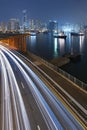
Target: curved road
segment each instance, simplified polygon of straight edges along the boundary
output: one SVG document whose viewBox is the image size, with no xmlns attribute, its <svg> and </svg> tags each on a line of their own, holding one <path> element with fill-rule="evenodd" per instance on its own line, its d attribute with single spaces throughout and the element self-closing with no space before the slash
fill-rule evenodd
<svg viewBox="0 0 87 130">
<path fill-rule="evenodd" d="M 75 119 L 66 109 L 62 104 L 52 93 L 48 88 L 38 77 L 20 58 L 10 51 L 4 47 L 2 46 L 0 46 L 0 57 L 1 77 L 1 104 L 1 114 L 0 112 L 2 122 L 1 123 L 1 130 L 83 130 L 82 126 L 78 123 Z"/>
</svg>

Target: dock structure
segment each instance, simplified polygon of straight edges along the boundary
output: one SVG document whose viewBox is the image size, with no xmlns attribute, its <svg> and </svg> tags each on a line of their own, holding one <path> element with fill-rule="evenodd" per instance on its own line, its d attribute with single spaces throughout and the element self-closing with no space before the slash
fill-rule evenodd
<svg viewBox="0 0 87 130">
<path fill-rule="evenodd" d="M 50 61 L 50 63 L 58 67 L 60 67 L 64 65 L 69 63 L 70 61 L 70 59 L 66 57 L 59 57 L 57 58 L 56 58 Z"/>
<path fill-rule="evenodd" d="M 76 62 L 80 60 L 81 60 L 81 54 L 77 53 L 73 54 L 69 54 L 65 55 L 65 57 L 70 59 L 72 62 Z"/>
</svg>

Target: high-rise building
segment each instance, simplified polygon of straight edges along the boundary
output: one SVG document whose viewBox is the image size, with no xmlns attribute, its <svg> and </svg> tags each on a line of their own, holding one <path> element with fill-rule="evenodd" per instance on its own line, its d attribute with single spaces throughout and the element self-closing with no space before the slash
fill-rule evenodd
<svg viewBox="0 0 87 130">
<path fill-rule="evenodd" d="M 41 22 L 39 20 L 35 20 L 31 19 L 29 21 L 29 30 L 31 30 L 38 31 L 41 27 Z"/>
<path fill-rule="evenodd" d="M 5 33 L 6 31 L 6 26 L 4 22 L 1 22 L 1 29 L 2 33 Z"/>
<path fill-rule="evenodd" d="M 49 32 L 59 31 L 58 30 L 58 22 L 53 20 L 49 20 L 48 27 Z"/>
<path fill-rule="evenodd" d="M 23 13 L 22 24 L 23 30 L 24 32 L 28 30 L 29 26 L 28 28 L 28 21 L 27 14 L 27 10 L 23 10 L 22 13 Z"/>
<path fill-rule="evenodd" d="M 35 30 L 35 21 L 32 19 L 30 19 L 29 22 L 29 30 Z"/>
<path fill-rule="evenodd" d="M 20 28 L 19 24 L 19 20 L 17 19 L 10 19 L 7 26 L 7 30 L 10 32 L 18 32 Z"/>
</svg>

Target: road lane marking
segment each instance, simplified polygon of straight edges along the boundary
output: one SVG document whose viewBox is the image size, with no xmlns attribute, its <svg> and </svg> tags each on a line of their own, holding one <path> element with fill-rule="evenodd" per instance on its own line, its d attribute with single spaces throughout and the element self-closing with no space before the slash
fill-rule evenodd
<svg viewBox="0 0 87 130">
<path fill-rule="evenodd" d="M 21 83 L 23 90 L 24 88 L 24 86 L 22 82 Z"/>
<path fill-rule="evenodd" d="M 37 129 L 40 130 L 40 126 L 38 125 L 37 124 Z"/>
<path fill-rule="evenodd" d="M 39 61 L 35 61 L 34 64 L 36 65 L 40 65 L 43 64 Z"/>
</svg>

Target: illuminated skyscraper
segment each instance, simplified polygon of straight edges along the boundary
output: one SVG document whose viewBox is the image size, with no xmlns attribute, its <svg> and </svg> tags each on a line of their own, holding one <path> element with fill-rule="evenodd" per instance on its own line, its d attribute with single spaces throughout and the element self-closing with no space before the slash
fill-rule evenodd
<svg viewBox="0 0 87 130">
<path fill-rule="evenodd" d="M 35 23 L 33 19 L 30 19 L 29 22 L 29 29 L 31 30 L 35 30 Z"/>
<path fill-rule="evenodd" d="M 20 28 L 19 25 L 19 20 L 17 19 L 10 19 L 7 26 L 7 30 L 10 32 L 18 32 Z"/>
<path fill-rule="evenodd" d="M 49 20 L 48 26 L 48 30 L 51 32 L 58 31 L 58 22 L 53 20 Z"/>
<path fill-rule="evenodd" d="M 1 30 L 4 34 L 6 31 L 6 26 L 4 22 L 1 22 Z"/>
<path fill-rule="evenodd" d="M 41 22 L 39 20 L 35 20 L 31 19 L 29 21 L 29 29 L 32 30 L 36 30 L 36 31 L 40 29 L 41 27 Z"/>
<path fill-rule="evenodd" d="M 23 19 L 22 24 L 24 32 L 28 29 L 28 22 L 27 15 L 27 11 L 25 10 L 21 11 L 23 12 Z"/>
</svg>

